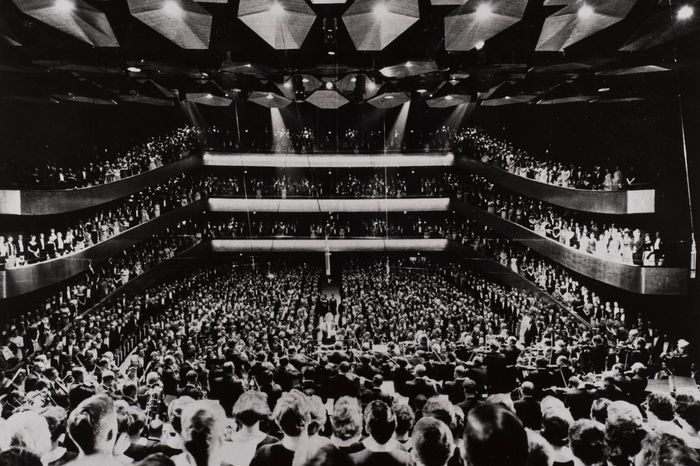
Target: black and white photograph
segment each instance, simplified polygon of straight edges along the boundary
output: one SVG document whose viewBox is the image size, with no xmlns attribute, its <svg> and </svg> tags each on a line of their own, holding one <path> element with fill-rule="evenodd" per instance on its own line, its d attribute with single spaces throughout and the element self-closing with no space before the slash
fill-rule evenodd
<svg viewBox="0 0 700 466">
<path fill-rule="evenodd" d="M 700 466 L 700 287 L 697 252 L 700 219 L 700 0 L 0 0 L 0 466 Z"/>
</svg>

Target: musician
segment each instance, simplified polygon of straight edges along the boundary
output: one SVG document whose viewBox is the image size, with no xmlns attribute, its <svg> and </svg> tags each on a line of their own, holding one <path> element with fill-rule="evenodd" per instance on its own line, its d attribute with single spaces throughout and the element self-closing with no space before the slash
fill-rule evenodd
<svg viewBox="0 0 700 466">
<path fill-rule="evenodd" d="M 223 368 L 222 372 L 214 374 L 210 382 L 210 386 L 211 390 L 209 394 L 209 398 L 218 400 L 224 409 L 229 418 L 232 414 L 232 410 L 234 405 L 240 396 L 245 392 L 245 388 L 243 382 L 234 376 L 235 370 L 234 362 L 228 361 L 223 364 Z"/>
<path fill-rule="evenodd" d="M 427 368 L 422 364 L 418 364 L 413 371 L 414 379 L 406 383 L 406 387 L 407 395 L 411 400 L 415 400 L 417 396 L 422 395 L 428 398 L 438 395 L 437 385 L 435 381 L 427 378 Z"/>
<path fill-rule="evenodd" d="M 342 361 L 338 367 L 338 372 L 328 380 L 327 395 L 328 398 L 338 399 L 342 396 L 358 397 L 360 389 L 359 379 L 352 373 L 352 367 L 350 363 L 346 361 Z"/>
<path fill-rule="evenodd" d="M 515 412 L 525 427 L 535 430 L 540 430 L 542 426 L 542 412 L 539 401 L 535 398 L 536 392 L 535 386 L 532 382 L 526 381 L 521 384 L 519 390 L 521 395 L 521 399 L 514 402 L 514 406 Z"/>
<path fill-rule="evenodd" d="M 481 399 L 479 395 L 479 390 L 476 382 L 468 377 L 462 381 L 462 390 L 464 394 L 464 400 L 455 405 L 461 408 L 465 415 L 466 416 L 472 408 L 484 403 Z"/>
<path fill-rule="evenodd" d="M 368 386 L 362 389 L 360 395 L 360 400 L 363 406 L 365 406 L 376 400 L 382 401 L 388 405 L 391 406 L 393 402 L 393 397 L 389 394 L 383 392 L 381 387 L 385 379 L 380 374 L 376 374 L 367 384 Z"/>
<path fill-rule="evenodd" d="M 95 386 L 86 381 L 86 372 L 84 368 L 75 366 L 72 370 L 71 373 L 73 381 L 69 388 L 69 405 L 71 410 L 78 406 L 82 401 L 87 399 L 96 394 Z"/>
<path fill-rule="evenodd" d="M 197 372 L 193 370 L 189 370 L 185 376 L 186 384 L 183 388 L 178 390 L 178 396 L 188 396 L 196 400 L 201 400 L 204 396 L 203 392 L 198 385 L 198 379 L 199 377 Z"/>
<path fill-rule="evenodd" d="M 406 383 L 412 379 L 412 374 L 408 367 L 408 360 L 402 357 L 396 358 L 396 364 L 392 372 L 392 379 L 393 379 L 396 392 L 404 396 L 408 395 L 407 394 L 406 389 Z"/>
<path fill-rule="evenodd" d="M 506 358 L 499 350 L 499 346 L 497 342 L 492 342 L 489 346 L 489 350 L 484 356 L 484 363 L 486 367 L 487 386 L 490 393 L 505 393 L 510 391 L 513 387 L 515 381 L 507 369 L 507 362 Z"/>
</svg>

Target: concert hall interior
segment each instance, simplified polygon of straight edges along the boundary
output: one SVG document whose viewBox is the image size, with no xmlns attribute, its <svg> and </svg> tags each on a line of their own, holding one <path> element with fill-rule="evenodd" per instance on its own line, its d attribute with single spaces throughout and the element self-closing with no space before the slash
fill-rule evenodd
<svg viewBox="0 0 700 466">
<path fill-rule="evenodd" d="M 230 466 L 700 466 L 700 289 L 696 243 L 700 217 L 700 0 L 5 0 L 0 2 L 0 466 L 125 465 Z"/>
</svg>

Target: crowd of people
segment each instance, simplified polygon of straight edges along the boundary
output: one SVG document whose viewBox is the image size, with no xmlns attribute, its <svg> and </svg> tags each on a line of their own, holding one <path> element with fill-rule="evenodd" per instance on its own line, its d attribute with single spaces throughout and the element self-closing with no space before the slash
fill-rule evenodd
<svg viewBox="0 0 700 466">
<path fill-rule="evenodd" d="M 124 199 L 108 204 L 88 214 L 79 215 L 66 228 L 50 228 L 45 232 L 20 233 L 14 232 L 0 234 L 0 268 L 12 269 L 52 259 L 68 256 L 107 240 L 127 230 L 156 218 L 179 207 L 183 207 L 209 196 L 213 178 L 208 177 L 179 175 L 162 184 L 147 188 Z"/>
<path fill-rule="evenodd" d="M 8 187 L 17 186 L 41 189 L 61 189 L 82 188 L 112 182 L 158 168 L 181 159 L 198 149 L 199 145 L 199 131 L 193 126 L 184 126 L 161 136 L 153 137 L 139 145 L 130 149 L 123 153 L 114 154 L 108 148 L 96 155 L 93 161 L 83 165 L 84 159 L 72 167 L 69 161 L 46 161 L 45 165 L 28 168 L 24 168 L 21 162 L 13 160 L 6 170 L 0 171 L 0 185 Z"/>
<path fill-rule="evenodd" d="M 518 224 L 573 249 L 605 259 L 636 266 L 666 266 L 666 245 L 660 232 L 643 231 L 638 227 L 622 225 L 616 222 L 593 220 L 590 216 L 564 209 L 499 188 L 484 178 L 477 175 L 468 175 L 472 181 L 464 198 L 483 208 L 489 213 Z"/>
<path fill-rule="evenodd" d="M 698 465 L 700 392 L 673 388 L 674 377 L 668 378 L 669 390 L 647 390 L 647 376 L 659 359 L 672 366 L 677 377 L 692 375 L 688 347 L 683 339 L 663 356 L 652 346 L 642 345 L 647 329 L 628 330 L 617 322 L 590 328 L 523 292 L 501 286 L 463 268 L 461 264 L 399 259 L 354 259 L 342 267 L 339 295 L 321 292 L 321 268 L 308 263 L 232 262 L 205 265 L 134 295 L 106 299 L 75 326 L 67 347 L 51 335 L 49 326 L 36 328 L 41 345 L 23 360 L 22 370 L 6 376 L 2 385 L 4 422 L 0 423 L 0 463 L 30 465 L 144 464 L 214 466 L 360 465 L 513 466 L 565 464 L 569 465 Z M 613 351 L 621 343 L 632 347 L 625 358 Z M 135 348 L 129 357 L 115 357 L 131 345 Z"/>
<path fill-rule="evenodd" d="M 585 167 L 579 164 L 565 163 L 560 161 L 536 158 L 524 150 L 516 147 L 510 142 L 491 136 L 483 129 L 475 127 L 461 129 L 456 138 L 456 146 L 460 148 L 460 152 L 479 160 L 484 163 L 497 166 L 514 174 L 541 182 L 567 188 L 613 191 L 617 190 L 628 189 L 641 182 L 637 177 L 633 167 L 626 167 L 625 173 L 619 165 Z"/>
</svg>

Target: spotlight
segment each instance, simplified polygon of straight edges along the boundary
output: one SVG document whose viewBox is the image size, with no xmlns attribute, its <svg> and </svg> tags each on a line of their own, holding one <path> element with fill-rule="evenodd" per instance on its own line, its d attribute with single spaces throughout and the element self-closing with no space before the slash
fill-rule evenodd
<svg viewBox="0 0 700 466">
<path fill-rule="evenodd" d="M 280 4 L 280 3 L 277 2 L 273 3 L 269 10 L 273 15 L 279 16 L 285 13 L 284 7 Z"/>
<path fill-rule="evenodd" d="M 489 18 L 493 13 L 492 6 L 488 3 L 480 3 L 476 9 L 475 13 L 478 20 L 485 20 Z"/>
<path fill-rule="evenodd" d="M 305 84 L 310 82 L 311 81 L 307 78 L 303 78 L 302 80 L 303 84 L 304 82 Z"/>
<path fill-rule="evenodd" d="M 484 48 L 485 44 L 485 42 L 483 41 L 478 41 L 475 45 L 475 49 L 478 50 L 482 50 Z"/>
<path fill-rule="evenodd" d="M 269 100 L 270 100 L 274 99 L 273 95 L 271 94 L 273 93 L 267 93 L 269 94 L 265 97 Z"/>
<path fill-rule="evenodd" d="M 162 11 L 169 16 L 173 17 L 177 17 L 182 16 L 183 12 L 182 6 L 178 2 L 174 0 L 167 0 L 162 7 Z"/>
<path fill-rule="evenodd" d="M 611 89 L 608 87 L 602 87 L 604 88 L 599 88 L 598 91 L 600 93 L 605 93 L 610 91 Z"/>
<path fill-rule="evenodd" d="M 678 10 L 677 15 L 677 19 L 682 21 L 683 20 L 687 20 L 691 18 L 694 14 L 694 9 L 692 6 L 688 5 L 684 5 Z"/>
<path fill-rule="evenodd" d="M 292 83 L 289 81 L 287 81 L 283 84 L 284 88 L 289 89 L 292 87 Z"/>
<path fill-rule="evenodd" d="M 420 94 L 423 94 L 427 92 L 427 90 L 425 89 L 417 89 L 417 91 L 416 92 Z"/>
<path fill-rule="evenodd" d="M 453 100 L 453 96 L 449 95 L 446 95 L 444 98 L 444 100 L 450 101 Z"/>
<path fill-rule="evenodd" d="M 244 66 L 244 67 L 249 68 L 253 67 L 252 66 L 252 64 L 250 63 L 246 63 Z"/>
<path fill-rule="evenodd" d="M 75 6 L 75 4 L 70 0 L 56 0 L 54 5 L 56 9 L 57 10 L 62 13 L 68 13 L 74 10 Z"/>
<path fill-rule="evenodd" d="M 382 2 L 383 3 L 379 3 L 374 7 L 373 12 L 376 16 L 381 17 L 386 16 L 389 12 L 389 11 L 386 5 Z"/>
<path fill-rule="evenodd" d="M 593 9 L 590 5 L 584 4 L 579 8 L 578 14 L 579 18 L 584 19 L 588 19 L 592 17 L 594 13 Z"/>
<path fill-rule="evenodd" d="M 412 68 L 413 66 L 413 65 L 409 60 L 407 63 L 406 61 L 405 67 L 408 68 Z"/>
<path fill-rule="evenodd" d="M 136 67 L 132 66 L 128 67 L 127 66 L 127 71 L 133 73 L 139 73 L 142 71 L 141 68 Z"/>
<path fill-rule="evenodd" d="M 332 90 L 333 88 L 333 83 L 331 82 L 326 82 L 325 87 L 328 90 Z"/>
<path fill-rule="evenodd" d="M 330 56 L 334 56 L 336 54 L 335 51 L 330 50 L 326 53 Z"/>
<path fill-rule="evenodd" d="M 206 95 L 207 100 L 208 99 L 212 99 L 213 97 L 214 96 L 210 93 Z"/>
<path fill-rule="evenodd" d="M 351 83 L 355 83 L 357 82 L 357 78 L 356 77 L 352 77 L 350 80 Z"/>
</svg>

